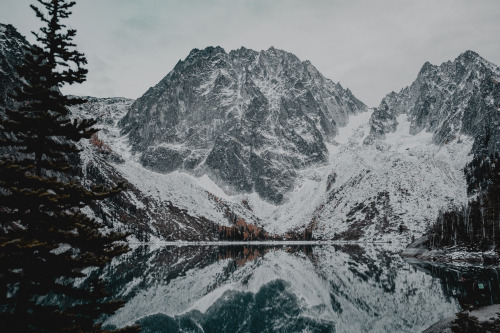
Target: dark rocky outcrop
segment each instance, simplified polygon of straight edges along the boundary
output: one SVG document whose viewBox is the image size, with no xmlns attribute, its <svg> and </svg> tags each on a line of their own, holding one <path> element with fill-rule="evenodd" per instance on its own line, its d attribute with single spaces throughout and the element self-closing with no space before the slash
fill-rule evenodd
<svg viewBox="0 0 500 333">
<path fill-rule="evenodd" d="M 6 107 L 14 107 L 14 100 L 8 95 L 13 93 L 13 89 L 19 84 L 19 77 L 16 68 L 21 65 L 26 51 L 26 47 L 30 45 L 25 38 L 11 25 L 0 24 L 0 115 Z"/>
<path fill-rule="evenodd" d="M 433 141 L 437 144 L 445 144 L 463 134 L 475 137 L 474 151 L 477 152 L 484 147 L 484 141 L 489 140 L 486 144 L 489 153 L 497 150 L 500 139 L 500 68 L 484 59 L 472 51 L 466 51 L 453 61 L 448 61 L 438 66 L 433 65 L 428 62 L 424 64 L 416 79 L 410 86 L 403 89 L 398 93 L 392 92 L 386 96 L 375 110 L 370 121 L 371 129 L 370 135 L 366 138 L 365 143 L 369 143 L 377 139 L 384 138 L 386 133 L 394 132 L 398 124 L 396 119 L 399 115 L 406 114 L 410 123 L 410 134 L 416 134 L 423 130 L 433 133 Z"/>
<path fill-rule="evenodd" d="M 194 49 L 184 61 L 180 61 L 166 77 L 137 100 L 120 123 L 124 133 L 128 133 L 134 150 L 141 155 L 140 159 L 143 165 L 156 171 L 165 172 L 184 170 L 198 175 L 206 173 L 217 180 L 218 184 L 230 191 L 245 192 L 257 192 L 262 198 L 278 204 L 284 200 L 284 194 L 292 188 L 299 169 L 315 163 L 327 162 L 327 150 L 324 141 L 331 141 L 336 134 L 338 126 L 346 125 L 349 116 L 365 109 L 365 105 L 354 97 L 352 93 L 322 76 L 310 62 L 300 60 L 292 54 L 273 48 L 259 52 L 243 48 L 227 53 L 220 47 L 209 47 L 203 50 Z"/>
</svg>

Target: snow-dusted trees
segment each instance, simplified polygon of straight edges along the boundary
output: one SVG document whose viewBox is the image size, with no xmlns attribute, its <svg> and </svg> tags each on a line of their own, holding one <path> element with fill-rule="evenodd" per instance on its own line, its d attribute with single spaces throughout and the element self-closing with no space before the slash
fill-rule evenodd
<svg viewBox="0 0 500 333">
<path fill-rule="evenodd" d="M 114 257 L 127 251 L 128 247 L 123 242 L 125 235 L 111 231 L 104 233 L 102 224 L 84 213 L 81 209 L 95 200 L 100 200 L 118 192 L 120 188 L 86 188 L 76 179 L 77 171 L 74 160 L 78 158 L 77 141 L 89 138 L 97 131 L 92 127 L 96 121 L 70 121 L 68 106 L 83 103 L 81 99 L 66 97 L 58 90 L 64 85 L 84 82 L 87 71 L 83 66 L 87 63 L 84 55 L 76 50 L 72 41 L 77 31 L 65 27 L 61 22 L 71 14 L 70 9 L 76 2 L 64 0 L 38 0 L 38 6 L 31 6 L 44 25 L 36 36 L 38 44 L 29 48 L 24 63 L 18 70 L 22 80 L 13 97 L 17 103 L 17 107 L 0 116 L 0 130 L 3 134 L 0 143 L 2 155 L 0 159 L 0 332 L 24 332 L 28 331 L 51 332 L 101 332 L 101 326 L 95 322 L 104 313 L 112 313 L 123 305 L 123 301 L 102 301 L 107 295 L 104 282 L 97 277 L 83 287 L 74 284 L 76 278 L 86 276 L 85 270 L 92 267 L 102 267 Z M 132 332 L 138 328 L 128 328 Z"/>
</svg>

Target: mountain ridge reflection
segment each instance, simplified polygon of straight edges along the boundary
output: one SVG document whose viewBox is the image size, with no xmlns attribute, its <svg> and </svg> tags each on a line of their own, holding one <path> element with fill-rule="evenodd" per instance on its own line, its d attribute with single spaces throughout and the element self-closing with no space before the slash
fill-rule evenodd
<svg viewBox="0 0 500 333">
<path fill-rule="evenodd" d="M 424 329 L 443 317 L 453 315 L 459 308 L 455 299 L 446 294 L 439 279 L 405 262 L 398 254 L 378 246 L 344 245 L 314 245 L 281 245 L 173 246 L 154 248 L 142 246 L 116 260 L 104 271 L 104 276 L 112 282 L 110 291 L 114 298 L 124 298 L 128 304 L 106 320 L 108 327 L 120 327 L 137 322 L 143 324 L 143 332 L 334 332 L 413 332 Z"/>
</svg>

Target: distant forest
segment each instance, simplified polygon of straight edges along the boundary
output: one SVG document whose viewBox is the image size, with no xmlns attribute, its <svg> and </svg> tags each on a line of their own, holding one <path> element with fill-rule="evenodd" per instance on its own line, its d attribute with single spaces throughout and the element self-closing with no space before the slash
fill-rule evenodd
<svg viewBox="0 0 500 333">
<path fill-rule="evenodd" d="M 500 253 L 500 155 L 496 152 L 492 154 L 476 154 L 464 170 L 465 175 L 468 186 L 468 195 L 474 199 L 462 206 L 440 212 L 436 222 L 432 226 L 430 232 L 430 247 L 434 249 L 449 246 L 463 246 L 472 251 L 485 251 L 493 249 Z"/>
</svg>

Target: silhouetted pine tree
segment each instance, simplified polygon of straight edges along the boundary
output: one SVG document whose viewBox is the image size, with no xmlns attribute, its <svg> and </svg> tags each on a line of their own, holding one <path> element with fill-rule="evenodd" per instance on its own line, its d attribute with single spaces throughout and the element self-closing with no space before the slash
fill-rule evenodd
<svg viewBox="0 0 500 333">
<path fill-rule="evenodd" d="M 14 110 L 8 109 L 0 121 L 0 129 L 5 135 L 1 138 L 0 180 L 0 331 L 5 332 L 102 332 L 96 320 L 104 314 L 112 314 L 123 305 L 124 301 L 103 301 L 106 296 L 105 285 L 98 277 L 90 281 L 87 288 L 76 287 L 75 279 L 86 276 L 85 269 L 103 266 L 116 256 L 129 250 L 123 241 L 126 235 L 114 232 L 104 232 L 102 224 L 83 213 L 82 209 L 95 200 L 101 200 L 117 193 L 122 188 L 107 189 L 103 187 L 85 188 L 76 180 L 77 168 L 70 160 L 79 154 L 75 143 L 82 139 L 88 139 L 95 132 L 93 120 L 70 121 L 68 106 L 83 103 L 82 99 L 65 97 L 59 90 L 63 85 L 84 82 L 87 70 L 82 67 L 87 63 L 84 55 L 76 51 L 72 41 L 76 31 L 65 27 L 60 21 L 71 14 L 70 9 L 76 2 L 63 0 L 38 0 L 39 6 L 30 5 L 44 25 L 35 36 L 40 46 L 29 47 L 23 66 L 17 70 L 23 80 L 13 96 L 19 106 Z M 122 331 L 139 331 L 136 326 Z"/>
</svg>

